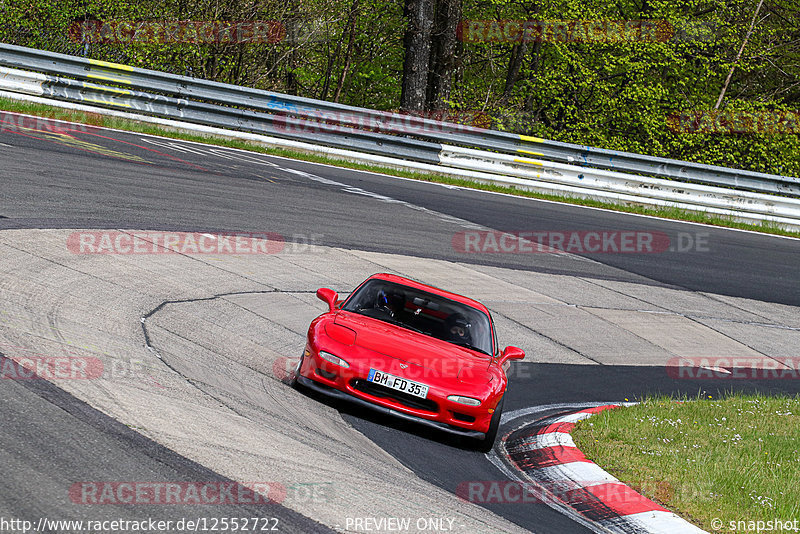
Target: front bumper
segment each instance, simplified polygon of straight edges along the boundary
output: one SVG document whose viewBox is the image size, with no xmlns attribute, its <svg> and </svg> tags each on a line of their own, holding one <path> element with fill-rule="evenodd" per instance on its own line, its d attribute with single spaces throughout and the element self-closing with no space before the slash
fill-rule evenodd
<svg viewBox="0 0 800 534">
<path fill-rule="evenodd" d="M 485 437 L 484 433 L 452 426 L 442 422 L 427 419 L 398 411 L 357 397 L 345 392 L 320 383 L 301 375 L 297 375 L 297 382 L 306 387 L 314 391 L 330 397 L 354 403 L 360 406 L 368 408 L 381 413 L 434 428 L 452 434 L 465 437 L 481 439 Z"/>
</svg>

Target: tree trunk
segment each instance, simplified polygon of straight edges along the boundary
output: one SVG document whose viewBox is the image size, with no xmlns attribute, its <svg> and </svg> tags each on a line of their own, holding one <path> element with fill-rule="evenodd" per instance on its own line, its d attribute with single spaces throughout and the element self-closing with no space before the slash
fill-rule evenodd
<svg viewBox="0 0 800 534">
<path fill-rule="evenodd" d="M 425 106 L 428 70 L 430 55 L 434 5 L 432 0 L 406 0 L 404 14 L 409 22 L 404 39 L 405 52 L 401 96 L 401 109 L 410 112 L 422 112 Z"/>
<path fill-rule="evenodd" d="M 519 72 L 525 56 L 527 52 L 527 42 L 523 42 L 514 45 L 512 49 L 503 93 L 499 101 L 499 106 L 504 106 L 507 104 L 515 85 L 519 78 Z"/>
<path fill-rule="evenodd" d="M 765 0 L 760 0 L 759 4 L 758 4 L 754 14 L 748 31 L 736 56 L 729 72 L 723 86 L 717 101 L 714 107 L 714 110 L 718 110 L 724 98 L 726 92 L 729 85 L 737 64 L 740 59 L 749 39 L 753 32 L 758 14 Z"/>
<path fill-rule="evenodd" d="M 353 0 L 353 2 L 348 20 L 349 30 L 349 35 L 344 67 L 339 77 L 333 99 L 334 102 L 339 102 L 343 87 L 351 66 L 353 51 L 355 37 L 356 19 L 358 7 L 358 0 Z"/>
<path fill-rule="evenodd" d="M 510 99 L 514 88 L 516 84 L 520 79 L 519 73 L 529 50 L 528 42 L 524 38 L 512 47 L 505 81 L 504 90 L 499 100 L 498 105 L 502 107 L 506 105 Z M 533 48 L 532 70 L 535 72 L 537 68 L 538 59 L 541 47 L 541 42 L 535 42 Z M 533 2 L 527 10 L 528 17 L 536 19 L 540 11 L 540 2 Z"/>
<path fill-rule="evenodd" d="M 431 110 L 447 109 L 446 101 L 450 99 L 452 87 L 453 76 L 457 62 L 457 29 L 461 18 L 462 0 L 438 0 L 437 4 L 433 31 L 431 55 L 427 85 L 427 108 Z"/>
</svg>

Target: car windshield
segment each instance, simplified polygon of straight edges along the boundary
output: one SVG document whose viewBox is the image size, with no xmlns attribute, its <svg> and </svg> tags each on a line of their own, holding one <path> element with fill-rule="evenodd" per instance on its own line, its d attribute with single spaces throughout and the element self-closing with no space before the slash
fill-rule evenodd
<svg viewBox="0 0 800 534">
<path fill-rule="evenodd" d="M 368 281 L 349 297 L 343 307 L 344 310 L 368 316 L 455 344 L 471 348 L 492 355 L 492 335 L 489 318 L 487 314 L 472 307 L 435 294 L 379 279 L 373 279 Z"/>
</svg>

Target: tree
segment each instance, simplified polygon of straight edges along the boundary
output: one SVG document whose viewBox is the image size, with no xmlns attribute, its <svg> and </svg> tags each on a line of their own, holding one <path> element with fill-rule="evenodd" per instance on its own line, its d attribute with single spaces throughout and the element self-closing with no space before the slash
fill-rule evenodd
<svg viewBox="0 0 800 534">
<path fill-rule="evenodd" d="M 404 15 L 408 21 L 408 25 L 404 39 L 405 56 L 404 60 L 401 99 L 401 108 L 405 111 L 418 113 L 424 111 L 425 107 L 428 81 L 428 71 L 430 63 L 432 30 L 433 26 L 434 0 L 406 0 Z"/>
<path fill-rule="evenodd" d="M 440 110 L 446 108 L 451 95 L 453 75 L 457 65 L 457 55 L 458 43 L 457 36 L 458 26 L 461 20 L 462 9 L 461 0 L 438 0 L 435 7 L 435 14 L 427 85 L 426 106 L 427 110 Z"/>
</svg>

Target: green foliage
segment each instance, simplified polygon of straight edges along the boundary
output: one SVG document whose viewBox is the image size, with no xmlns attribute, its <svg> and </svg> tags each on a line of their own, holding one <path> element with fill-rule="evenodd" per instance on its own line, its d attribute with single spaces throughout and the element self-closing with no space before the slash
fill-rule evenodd
<svg viewBox="0 0 800 534">
<path fill-rule="evenodd" d="M 672 38 L 664 42 L 556 42 L 532 43 L 513 93 L 503 108 L 488 108 L 506 128 L 528 134 L 575 143 L 775 173 L 798 175 L 800 171 L 800 144 L 798 136 L 769 132 L 746 134 L 673 132 L 667 123 L 672 113 L 712 110 L 750 24 L 755 5 L 752 1 L 660 0 L 646 3 L 557 0 L 544 3 L 535 19 L 632 20 L 666 20 L 675 31 Z M 797 34 L 798 10 L 782 9 L 781 19 L 773 12 L 756 24 L 756 29 L 738 63 L 722 109 L 754 112 L 796 108 L 797 91 L 790 93 L 799 76 Z M 503 73 L 512 51 L 509 43 L 467 45 L 470 62 L 464 65 L 472 84 L 461 86 L 461 101 L 485 101 L 485 94 L 498 94 L 498 72 Z M 527 18 L 523 4 L 505 2 L 492 4 L 496 19 Z M 487 18 L 487 6 L 481 2 L 465 18 Z M 795 21 L 793 32 L 786 33 L 787 21 Z"/>
</svg>

